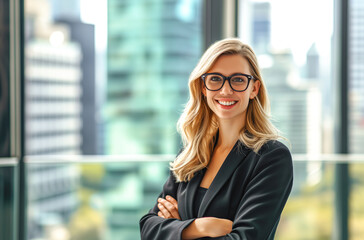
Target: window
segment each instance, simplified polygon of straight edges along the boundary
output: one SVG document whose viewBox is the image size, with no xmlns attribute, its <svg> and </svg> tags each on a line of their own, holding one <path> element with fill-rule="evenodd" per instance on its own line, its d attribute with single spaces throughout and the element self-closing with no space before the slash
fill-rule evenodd
<svg viewBox="0 0 364 240">
<path fill-rule="evenodd" d="M 89 1 L 25 0 L 26 39 L 25 52 L 26 109 L 26 155 L 28 183 L 28 239 L 51 238 L 57 234 L 65 239 L 75 236 L 81 239 L 121 239 L 130 240 L 139 238 L 138 218 L 148 210 L 143 199 L 154 199 L 168 173 L 168 162 L 154 158 L 151 164 L 145 159 L 134 162 L 132 157 L 109 158 L 105 155 L 158 154 L 175 154 L 180 147 L 180 138 L 176 131 L 176 124 L 188 95 L 188 78 L 202 51 L 202 35 L 201 2 L 196 0 L 148 1 Z M 94 159 L 84 155 L 98 155 Z"/>
<path fill-rule="evenodd" d="M 333 12 L 333 0 L 322 1 L 256 0 L 241 0 L 239 14 L 239 36 L 251 45 L 256 52 L 271 101 L 271 113 L 275 124 L 282 133 L 288 140 L 288 145 L 294 154 L 309 154 L 334 153 L 333 122 L 334 83 L 332 75 L 332 58 Z M 333 198 L 333 176 L 334 164 L 303 161 L 295 163 L 295 179 L 292 193 L 282 216 L 282 220 L 277 233 L 277 239 L 310 239 L 331 238 L 334 207 Z M 309 208 L 302 208 L 307 202 L 311 203 Z"/>
</svg>

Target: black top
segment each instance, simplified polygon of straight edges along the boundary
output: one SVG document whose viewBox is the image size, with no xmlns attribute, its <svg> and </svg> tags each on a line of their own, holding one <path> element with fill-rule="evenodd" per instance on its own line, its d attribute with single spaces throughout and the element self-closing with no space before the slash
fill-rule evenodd
<svg viewBox="0 0 364 240">
<path fill-rule="evenodd" d="M 201 187 L 199 187 L 196 192 L 195 199 L 194 198 L 193 213 L 194 217 L 197 217 L 199 209 L 201 205 L 203 199 L 208 189 Z"/>
</svg>

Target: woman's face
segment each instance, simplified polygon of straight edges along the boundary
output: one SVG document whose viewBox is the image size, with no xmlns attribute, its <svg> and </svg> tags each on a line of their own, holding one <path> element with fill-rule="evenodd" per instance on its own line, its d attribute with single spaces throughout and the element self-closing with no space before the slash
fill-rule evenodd
<svg viewBox="0 0 364 240">
<path fill-rule="evenodd" d="M 207 103 L 210 108 L 216 115 L 220 120 L 227 120 L 240 121 L 246 118 L 246 110 L 249 104 L 249 100 L 254 98 L 258 93 L 260 85 L 260 81 L 251 80 L 246 90 L 242 92 L 237 92 L 232 89 L 229 84 L 227 80 L 226 80 L 223 86 L 220 90 L 216 91 L 209 91 L 203 84 L 203 93 L 206 97 Z M 225 76 L 231 76 L 232 74 L 241 73 L 251 75 L 248 62 L 245 58 L 237 54 L 232 55 L 223 55 L 218 58 L 208 73 L 219 73 Z"/>
</svg>

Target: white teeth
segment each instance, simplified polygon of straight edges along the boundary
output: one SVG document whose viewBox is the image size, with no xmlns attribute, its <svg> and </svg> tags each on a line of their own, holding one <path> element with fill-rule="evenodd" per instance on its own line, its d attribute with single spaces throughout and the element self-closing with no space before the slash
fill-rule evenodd
<svg viewBox="0 0 364 240">
<path fill-rule="evenodd" d="M 232 105 L 236 103 L 236 101 L 227 102 L 225 101 L 219 101 L 218 100 L 219 104 L 227 106 Z"/>
</svg>

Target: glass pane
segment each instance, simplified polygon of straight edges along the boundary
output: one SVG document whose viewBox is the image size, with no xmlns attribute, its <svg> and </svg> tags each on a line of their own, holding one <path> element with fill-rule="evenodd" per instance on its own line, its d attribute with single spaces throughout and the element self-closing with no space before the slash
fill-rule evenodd
<svg viewBox="0 0 364 240">
<path fill-rule="evenodd" d="M 25 0 L 25 26 L 26 130 L 26 155 L 121 154 L 157 154 L 176 153 L 180 146 L 180 140 L 175 125 L 188 95 L 188 78 L 202 51 L 201 1 L 195 0 L 116 1 L 64 0 Z M 28 213 L 28 239 L 140 239 L 138 221 L 141 215 L 147 212 L 160 190 L 168 170 L 168 163 L 158 164 L 123 163 L 119 164 L 38 164 L 34 162 L 27 165 L 29 202 Z M 29 162 L 37 161 L 37 157 L 28 158 Z"/>
<path fill-rule="evenodd" d="M 10 13 L 10 1 L 1 1 L 0 16 L 0 79 L 0 157 L 8 157 L 12 155 L 10 142 L 11 140 L 12 134 L 10 126 L 11 121 L 10 116 L 11 111 L 10 106 L 10 101 L 11 97 L 10 92 L 11 87 L 10 71 L 14 67 L 12 62 L 10 53 L 13 49 L 10 48 L 10 39 L 11 35 L 10 33 L 11 29 L 10 20 L 13 17 Z"/>
<path fill-rule="evenodd" d="M 39 239 L 57 239 L 68 240 L 72 239 L 85 240 L 140 240 L 139 220 L 153 205 L 162 189 L 162 187 L 168 176 L 169 170 L 167 161 L 139 162 L 132 161 L 108 163 L 106 159 L 99 158 L 100 163 L 61 163 L 47 164 L 37 163 L 27 164 L 29 177 L 28 184 L 28 239 L 32 240 Z"/>
<path fill-rule="evenodd" d="M 349 0 L 349 20 L 350 24 L 349 29 L 349 63 L 348 67 L 349 73 L 349 115 L 349 144 L 351 153 L 364 153 L 364 96 L 364 19 L 364 2 L 359 0 Z"/>
<path fill-rule="evenodd" d="M 351 153 L 364 153 L 364 80 L 364 11 L 364 2 L 359 0 L 349 0 L 349 20 L 350 24 L 349 29 L 349 63 L 348 67 L 349 73 L 349 136 L 348 140 Z M 351 164 L 350 169 L 351 180 L 350 193 L 350 223 L 349 227 L 350 235 L 350 239 L 358 240 L 364 237 L 364 206 L 363 202 L 364 196 L 364 183 L 363 179 L 364 169 L 362 164 Z"/>
<path fill-rule="evenodd" d="M 120 1 L 116 0 L 103 1 L 73 0 L 25 0 L 25 34 L 26 38 L 25 55 L 26 99 L 26 155 L 61 154 L 152 154 L 175 153 L 180 148 L 180 142 L 175 125 L 188 95 L 188 77 L 201 54 L 202 35 L 201 18 L 201 1 L 191 0 Z"/>
<path fill-rule="evenodd" d="M 12 163 L 7 165 L 8 159 L 0 159 L 0 218 L 0 239 L 4 239 L 15 240 L 16 235 L 17 223 L 16 206 L 17 208 L 16 196 L 17 192 L 17 183 L 16 179 L 18 178 L 17 173 L 17 168 L 16 164 Z"/>
<path fill-rule="evenodd" d="M 311 154 L 332 153 L 334 149 L 334 123 L 334 83 L 331 75 L 332 69 L 332 56 L 333 12 L 333 0 L 314 1 L 266 0 L 241 0 L 239 12 L 239 35 L 242 40 L 250 44 L 256 52 L 265 83 L 267 87 L 271 102 L 271 113 L 273 122 L 287 139 L 292 153 L 299 154 Z M 282 215 L 277 234 L 277 239 L 332 239 L 334 207 L 333 182 L 334 164 L 303 162 L 295 162 L 294 183 L 293 190 Z"/>
<path fill-rule="evenodd" d="M 182 109 L 182 105 L 187 101 L 188 91 L 187 79 L 200 55 L 201 47 L 200 1 L 127 1 L 122 3 L 118 0 L 109 0 L 108 5 L 108 50 L 107 54 L 108 62 L 107 106 L 106 113 L 107 120 L 106 133 L 107 138 L 105 152 L 110 153 L 176 153 L 180 145 L 179 136 L 175 133 L 176 123 Z"/>
<path fill-rule="evenodd" d="M 268 1 L 254 0 L 242 0 L 240 5 L 239 32 L 240 38 L 250 44 L 256 52 L 271 101 L 271 107 L 274 124 L 282 131 L 283 136 L 287 137 L 291 145 L 292 153 L 307 153 L 312 154 L 333 152 L 333 93 L 333 82 L 331 76 L 331 42 L 333 30 L 333 0 L 316 1 L 312 0 L 308 1 L 273 0 Z"/>
<path fill-rule="evenodd" d="M 349 213 L 350 219 L 349 232 L 351 240 L 359 240 L 363 238 L 364 234 L 364 228 L 363 230 L 364 222 L 364 205 L 363 201 L 364 197 L 364 164 L 360 163 L 351 163 L 349 170 L 351 178 L 350 192 L 350 199 Z"/>
<path fill-rule="evenodd" d="M 288 240 L 295 239 L 299 240 L 312 239 L 332 239 L 334 211 L 334 174 L 335 164 L 323 162 L 294 162 L 294 182 L 291 194 L 282 214 L 276 235 L 276 239 L 281 240 Z"/>
<path fill-rule="evenodd" d="M 101 157 L 94 163 L 35 163 L 38 159 L 33 159 L 32 163 L 27 165 L 29 177 L 28 184 L 28 239 L 70 239 L 135 240 L 140 239 L 139 227 L 138 223 L 140 218 L 151 208 L 168 176 L 168 161 L 159 161 L 157 157 L 145 156 L 145 161 L 128 161 L 122 158 L 116 162 L 111 162 Z M 294 164 L 295 181 L 289 202 L 284 211 L 277 231 L 276 238 L 282 240 L 287 239 L 331 239 L 333 230 L 331 224 L 333 217 L 333 204 L 334 164 L 323 162 L 308 162 L 301 161 Z M 355 173 L 353 178 L 356 193 L 353 199 L 356 212 L 353 216 L 357 236 L 361 236 L 359 227 L 362 221 L 360 199 L 362 194 L 363 177 L 361 170 L 363 164 L 359 163 L 354 168 Z M 38 174 L 29 174 L 36 170 Z"/>
</svg>

